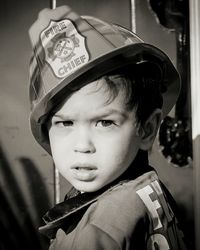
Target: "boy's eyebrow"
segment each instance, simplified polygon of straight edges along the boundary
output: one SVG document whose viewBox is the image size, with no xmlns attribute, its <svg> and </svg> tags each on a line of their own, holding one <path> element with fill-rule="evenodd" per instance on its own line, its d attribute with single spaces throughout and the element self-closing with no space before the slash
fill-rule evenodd
<svg viewBox="0 0 200 250">
<path fill-rule="evenodd" d="M 115 115 L 119 115 L 123 117 L 123 118 L 127 118 L 128 115 L 127 112 L 118 110 L 116 109 L 111 109 L 97 113 L 95 112 L 93 116 L 93 120 L 95 117 L 95 119 L 101 117 L 106 117 L 114 114 Z M 69 119 L 67 118 L 71 119 L 71 117 L 76 116 L 76 113 L 63 114 L 61 113 L 57 113 L 52 116 L 54 117 L 64 119 Z"/>
<path fill-rule="evenodd" d="M 100 111 L 100 114 L 96 114 L 96 117 L 105 117 L 111 115 L 115 114 L 113 115 L 119 115 L 125 118 L 127 118 L 127 112 L 114 109 L 110 109 L 106 111 L 101 113 Z"/>
</svg>

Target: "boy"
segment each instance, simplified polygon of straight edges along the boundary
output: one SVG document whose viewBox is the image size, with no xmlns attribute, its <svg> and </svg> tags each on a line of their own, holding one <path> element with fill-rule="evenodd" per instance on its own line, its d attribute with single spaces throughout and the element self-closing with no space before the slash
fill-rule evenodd
<svg viewBox="0 0 200 250">
<path fill-rule="evenodd" d="M 185 249 L 181 233 L 178 228 L 176 219 L 170 205 L 171 199 L 166 190 L 159 180 L 157 174 L 148 164 L 148 151 L 153 143 L 162 118 L 168 113 L 173 106 L 177 98 L 180 86 L 179 76 L 173 65 L 165 54 L 153 46 L 143 43 L 141 39 L 129 31 L 117 25 L 113 25 L 91 17 L 80 17 L 65 6 L 52 10 L 46 9 L 40 12 L 38 20 L 34 23 L 30 30 L 30 35 L 34 51 L 34 55 L 31 64 L 31 73 L 30 96 L 32 106 L 31 117 L 31 126 L 32 132 L 39 144 L 51 154 L 56 166 L 60 172 L 74 187 L 67 196 L 64 202 L 58 204 L 43 217 L 47 225 L 40 227 L 40 231 L 52 239 L 50 249 L 78 249 L 83 250 L 94 249 Z"/>
</svg>

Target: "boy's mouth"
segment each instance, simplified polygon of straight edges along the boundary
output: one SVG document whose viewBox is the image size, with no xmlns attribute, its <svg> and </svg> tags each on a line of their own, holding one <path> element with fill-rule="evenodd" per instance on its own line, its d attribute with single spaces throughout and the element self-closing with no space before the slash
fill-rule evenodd
<svg viewBox="0 0 200 250">
<path fill-rule="evenodd" d="M 81 170 L 85 171 L 84 170 L 86 170 L 87 171 L 88 169 L 88 171 L 93 170 L 97 169 L 95 167 L 87 166 L 82 167 L 84 166 L 76 166 L 78 167 L 74 167 L 74 169 L 82 171 Z"/>
<path fill-rule="evenodd" d="M 88 164 L 84 164 L 80 163 L 82 164 L 75 164 L 71 167 L 73 174 L 76 180 L 77 179 L 81 181 L 91 181 L 95 178 L 96 174 L 97 167 L 93 165 Z"/>
<path fill-rule="evenodd" d="M 71 169 L 82 170 L 95 170 L 98 168 L 95 166 L 90 164 L 84 163 L 76 163 L 72 165 L 71 168 Z"/>
</svg>

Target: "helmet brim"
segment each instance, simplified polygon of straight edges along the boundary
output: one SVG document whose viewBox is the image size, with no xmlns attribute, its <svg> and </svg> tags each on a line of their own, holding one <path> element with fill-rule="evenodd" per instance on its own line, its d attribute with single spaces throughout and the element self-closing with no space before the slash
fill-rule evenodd
<svg viewBox="0 0 200 250">
<path fill-rule="evenodd" d="M 51 154 L 50 146 L 42 127 L 50 111 L 65 98 L 78 89 L 108 73 L 126 66 L 143 62 L 154 63 L 158 65 L 164 65 L 164 77 L 163 84 L 165 84 L 166 91 L 162 93 L 163 97 L 163 108 L 162 106 L 163 118 L 167 115 L 173 107 L 178 97 L 180 90 L 180 78 L 177 71 L 167 55 L 157 48 L 152 45 L 144 43 L 135 43 L 137 44 L 132 44 L 119 48 L 88 62 L 63 80 L 62 82 L 50 91 L 37 105 L 31 114 L 30 119 L 32 133 L 37 141 L 45 150 Z"/>
</svg>

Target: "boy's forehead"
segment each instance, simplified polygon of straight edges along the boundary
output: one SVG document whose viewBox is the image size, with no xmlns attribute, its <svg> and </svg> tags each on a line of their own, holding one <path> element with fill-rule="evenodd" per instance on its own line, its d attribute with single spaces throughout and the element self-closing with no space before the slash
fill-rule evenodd
<svg viewBox="0 0 200 250">
<path fill-rule="evenodd" d="M 115 108 L 122 111 L 125 110 L 125 96 L 124 91 L 119 91 L 113 98 L 113 94 L 108 84 L 104 78 L 102 78 L 95 81 L 89 83 L 78 90 L 74 92 L 69 96 L 58 106 L 57 111 L 58 112 L 64 109 L 70 111 L 68 112 L 73 113 L 73 110 L 85 109 L 89 111 L 95 110 L 96 112 L 99 111 L 107 109 L 114 110 Z"/>
<path fill-rule="evenodd" d="M 77 93 L 78 92 L 82 91 L 81 92 L 86 94 L 87 95 L 95 94 L 99 92 L 103 92 L 102 91 L 106 92 L 105 89 L 106 91 L 105 86 L 106 88 L 107 84 L 106 80 L 102 77 L 101 79 L 98 79 L 94 81 L 90 82 L 89 83 L 84 85 L 79 89 L 78 89 Z"/>
</svg>

